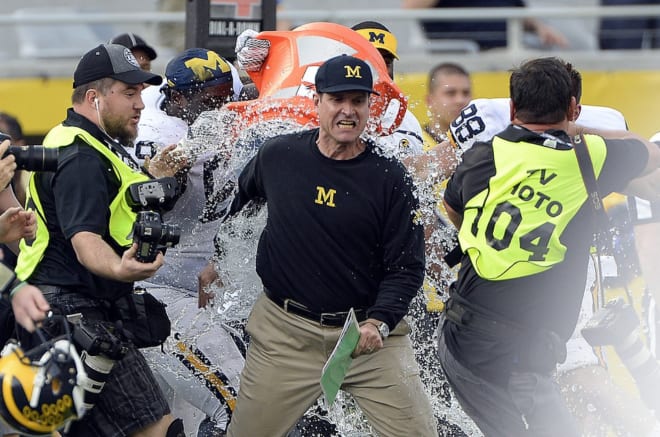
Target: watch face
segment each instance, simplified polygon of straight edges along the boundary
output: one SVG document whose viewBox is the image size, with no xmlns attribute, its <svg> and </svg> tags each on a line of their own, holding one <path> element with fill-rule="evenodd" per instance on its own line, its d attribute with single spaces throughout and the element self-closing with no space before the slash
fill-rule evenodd
<svg viewBox="0 0 660 437">
<path fill-rule="evenodd" d="M 389 327 L 386 323 L 382 322 L 378 329 L 380 333 L 381 337 L 386 338 L 388 337 L 390 332 Z"/>
</svg>

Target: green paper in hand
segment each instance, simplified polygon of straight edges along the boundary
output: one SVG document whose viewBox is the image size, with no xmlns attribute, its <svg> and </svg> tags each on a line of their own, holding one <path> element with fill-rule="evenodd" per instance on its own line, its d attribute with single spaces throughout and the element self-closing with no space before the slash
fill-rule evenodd
<svg viewBox="0 0 660 437">
<path fill-rule="evenodd" d="M 352 355 L 358 343 L 360 337 L 359 326 L 353 309 L 351 308 L 341 334 L 334 349 L 323 368 L 320 382 L 328 408 L 332 405 L 341 386 L 352 361 Z"/>
</svg>

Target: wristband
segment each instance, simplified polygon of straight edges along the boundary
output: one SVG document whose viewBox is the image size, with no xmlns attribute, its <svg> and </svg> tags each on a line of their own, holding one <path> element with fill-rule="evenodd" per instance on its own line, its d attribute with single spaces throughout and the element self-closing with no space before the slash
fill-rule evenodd
<svg viewBox="0 0 660 437">
<path fill-rule="evenodd" d="M 3 298 L 9 298 L 12 288 L 19 282 L 13 270 L 3 264 L 0 264 L 0 293 Z"/>
<path fill-rule="evenodd" d="M 24 281 L 20 281 L 17 279 L 13 282 L 17 284 L 15 285 L 11 288 L 11 293 L 10 291 L 9 295 L 10 300 L 22 287 L 28 284 Z"/>
</svg>

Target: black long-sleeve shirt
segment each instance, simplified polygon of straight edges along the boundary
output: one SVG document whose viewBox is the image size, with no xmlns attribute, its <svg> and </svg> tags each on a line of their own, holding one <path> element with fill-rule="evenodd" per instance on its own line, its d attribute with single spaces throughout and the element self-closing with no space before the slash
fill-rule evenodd
<svg viewBox="0 0 660 437">
<path fill-rule="evenodd" d="M 257 270 L 265 287 L 278 296 L 295 300 L 318 312 L 347 311 L 350 307 L 366 309 L 368 316 L 384 321 L 392 328 L 407 312 L 410 301 L 422 284 L 424 273 L 424 239 L 422 226 L 414 221 L 418 205 L 410 179 L 400 162 L 379 155 L 371 143 L 362 154 L 350 160 L 333 160 L 321 154 L 316 144 L 318 129 L 301 133 L 281 136 L 265 143 L 257 154 L 246 166 L 239 178 L 239 191 L 231 207 L 231 215 L 252 199 L 264 198 L 268 205 L 268 221 L 260 239 L 257 254 Z"/>
</svg>

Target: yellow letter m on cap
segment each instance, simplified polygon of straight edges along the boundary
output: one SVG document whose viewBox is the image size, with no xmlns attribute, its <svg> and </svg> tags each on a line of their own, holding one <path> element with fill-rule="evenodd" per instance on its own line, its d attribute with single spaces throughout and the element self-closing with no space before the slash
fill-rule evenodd
<svg viewBox="0 0 660 437">
<path fill-rule="evenodd" d="M 213 52 L 208 52 L 208 57 L 205 59 L 200 57 L 187 60 L 184 64 L 187 67 L 192 70 L 195 77 L 198 81 L 207 81 L 214 78 L 214 73 L 218 68 L 222 73 L 227 73 L 231 71 L 230 67 L 220 56 Z"/>
<path fill-rule="evenodd" d="M 350 65 L 345 65 L 344 67 L 346 71 L 346 73 L 345 77 L 348 78 L 362 78 L 361 73 L 361 66 L 359 65 L 353 67 Z"/>
<path fill-rule="evenodd" d="M 382 33 L 369 32 L 369 42 L 373 43 L 377 42 L 383 45 L 385 44 L 384 37 L 385 39 L 385 35 L 386 34 Z"/>
<path fill-rule="evenodd" d="M 336 191 L 335 189 L 331 189 L 327 190 L 323 187 L 317 185 L 317 196 L 314 203 L 321 205 L 325 205 L 329 207 L 335 207 L 334 198 Z"/>
</svg>

